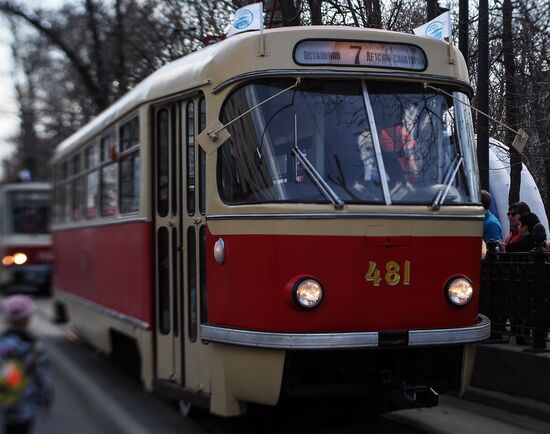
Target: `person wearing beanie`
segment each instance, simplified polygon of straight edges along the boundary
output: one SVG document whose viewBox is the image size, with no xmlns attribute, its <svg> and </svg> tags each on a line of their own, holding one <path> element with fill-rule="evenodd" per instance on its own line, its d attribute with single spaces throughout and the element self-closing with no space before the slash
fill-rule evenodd
<svg viewBox="0 0 550 434">
<path fill-rule="evenodd" d="M 12 295 L 2 300 L 2 312 L 7 328 L 0 337 L 0 403 L 0 419 L 3 424 L 5 434 L 26 434 L 31 432 L 35 420 L 40 410 L 45 410 L 49 408 L 53 400 L 53 380 L 50 372 L 48 360 L 42 344 L 27 330 L 36 308 L 32 299 L 25 295 Z"/>
<path fill-rule="evenodd" d="M 510 206 L 507 214 L 508 216 L 510 227 L 510 233 L 503 242 L 504 246 L 506 246 L 511 243 L 521 240 L 521 235 L 519 232 L 519 219 L 521 215 L 530 212 L 530 207 L 524 202 L 519 201 L 515 203 Z"/>
<path fill-rule="evenodd" d="M 506 247 L 506 252 L 528 252 L 532 250 L 535 246 L 535 240 L 532 234 L 533 229 L 536 224 L 541 222 L 538 217 L 535 213 L 530 212 L 526 212 L 519 217 L 519 226 L 518 230 L 521 238 L 517 241 L 509 243 Z"/>
</svg>

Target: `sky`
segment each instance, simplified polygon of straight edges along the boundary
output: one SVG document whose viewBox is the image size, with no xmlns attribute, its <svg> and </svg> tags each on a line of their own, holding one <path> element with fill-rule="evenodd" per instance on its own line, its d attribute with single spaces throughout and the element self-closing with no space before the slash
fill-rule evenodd
<svg viewBox="0 0 550 434">
<path fill-rule="evenodd" d="M 11 76 L 12 62 L 10 48 L 10 32 L 5 20 L 0 20 L 0 160 L 2 160 L 12 152 L 13 148 L 8 142 L 9 138 L 17 132 L 18 123 L 17 112 L 17 107 L 14 96 L 14 91 Z"/>
</svg>

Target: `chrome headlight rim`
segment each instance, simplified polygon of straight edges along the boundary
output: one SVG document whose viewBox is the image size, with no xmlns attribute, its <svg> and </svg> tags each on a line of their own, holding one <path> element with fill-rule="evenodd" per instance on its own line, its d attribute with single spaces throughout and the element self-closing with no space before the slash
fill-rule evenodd
<svg viewBox="0 0 550 434">
<path fill-rule="evenodd" d="M 470 304 L 474 297 L 474 287 L 471 279 L 463 275 L 455 275 L 449 279 L 445 285 L 444 293 L 445 291 L 445 297 L 450 304 L 454 307 L 459 308 L 464 308 Z M 462 304 L 457 302 L 453 300 L 453 298 L 450 293 L 451 286 L 461 280 L 466 282 L 470 285 L 471 290 L 470 294 L 467 300 Z"/>
<path fill-rule="evenodd" d="M 309 311 L 318 307 L 322 304 L 325 295 L 323 287 L 319 280 L 310 276 L 300 278 L 293 286 L 292 291 L 292 297 L 295 305 L 301 309 Z M 302 299 L 299 294 L 301 288 L 309 282 L 313 283 L 318 286 L 319 290 L 319 296 L 316 302 L 312 304 L 305 304 L 301 301 Z"/>
</svg>

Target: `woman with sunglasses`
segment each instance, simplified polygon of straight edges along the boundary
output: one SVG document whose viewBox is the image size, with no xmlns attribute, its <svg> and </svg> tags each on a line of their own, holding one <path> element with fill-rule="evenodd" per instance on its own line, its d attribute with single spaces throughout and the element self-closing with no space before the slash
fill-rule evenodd
<svg viewBox="0 0 550 434">
<path fill-rule="evenodd" d="M 503 242 L 504 246 L 506 246 L 511 243 L 519 241 L 521 239 L 521 235 L 519 231 L 520 219 L 520 215 L 530 212 L 530 207 L 524 202 L 519 201 L 513 204 L 509 207 L 508 216 L 510 227 L 510 233 Z"/>
</svg>

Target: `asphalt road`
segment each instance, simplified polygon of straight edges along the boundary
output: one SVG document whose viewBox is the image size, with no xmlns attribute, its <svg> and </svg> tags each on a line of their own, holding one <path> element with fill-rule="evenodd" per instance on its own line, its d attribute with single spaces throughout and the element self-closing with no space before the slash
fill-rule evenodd
<svg viewBox="0 0 550 434">
<path fill-rule="evenodd" d="M 47 300 L 39 300 L 41 314 L 36 317 L 33 323 L 33 331 L 44 340 L 53 366 L 56 383 L 56 400 L 49 417 L 38 419 L 35 433 L 40 434 L 86 434 L 90 433 L 99 434 L 183 434 L 236 434 L 261 433 L 274 434 L 291 433 L 316 434 L 441 433 L 445 434 L 494 433 L 503 434 L 550 433 L 550 424 L 513 413 L 450 397 L 442 396 L 440 406 L 436 408 L 401 411 L 381 417 L 368 416 L 365 409 L 348 407 L 337 403 L 319 406 L 309 405 L 303 408 L 284 409 L 267 407 L 251 407 L 248 415 L 236 418 L 220 418 L 207 414 L 193 419 L 182 419 L 173 402 L 144 391 L 138 381 L 128 375 L 108 357 L 98 353 L 81 342 L 71 342 L 65 338 L 66 329 L 52 325 L 47 319 L 49 306 Z"/>
</svg>

